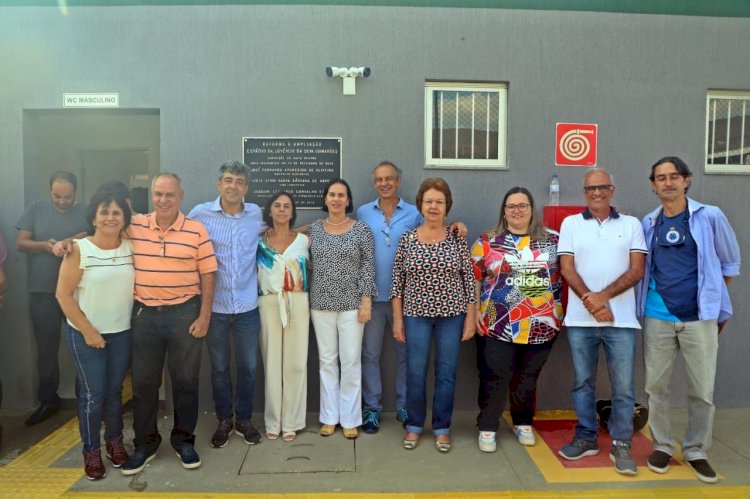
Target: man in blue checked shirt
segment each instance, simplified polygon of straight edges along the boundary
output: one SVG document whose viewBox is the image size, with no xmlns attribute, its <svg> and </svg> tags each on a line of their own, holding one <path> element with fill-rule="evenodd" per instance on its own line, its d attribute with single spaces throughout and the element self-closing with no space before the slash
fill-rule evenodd
<svg viewBox="0 0 750 499">
<path fill-rule="evenodd" d="M 255 204 L 243 202 L 248 189 L 248 167 L 240 162 L 234 161 L 221 164 L 217 186 L 220 196 L 215 200 L 197 205 L 188 216 L 204 224 L 213 243 L 218 265 L 211 319 L 207 339 L 212 369 L 211 373 L 214 403 L 219 426 L 211 439 L 212 448 L 225 447 L 233 431 L 244 439 L 245 443 L 253 445 L 260 441 L 260 435 L 251 422 L 255 392 L 260 323 L 258 307 L 258 295 L 256 255 L 259 238 L 265 228 L 260 207 Z M 230 370 L 232 336 L 234 340 L 237 373 L 234 397 Z"/>
</svg>

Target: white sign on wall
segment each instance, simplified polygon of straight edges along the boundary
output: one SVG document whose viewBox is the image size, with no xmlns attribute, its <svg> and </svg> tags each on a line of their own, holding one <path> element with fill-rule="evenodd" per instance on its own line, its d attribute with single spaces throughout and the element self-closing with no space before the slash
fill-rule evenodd
<svg viewBox="0 0 750 499">
<path fill-rule="evenodd" d="M 119 108 L 119 93 L 63 93 L 63 106 L 69 108 Z"/>
</svg>

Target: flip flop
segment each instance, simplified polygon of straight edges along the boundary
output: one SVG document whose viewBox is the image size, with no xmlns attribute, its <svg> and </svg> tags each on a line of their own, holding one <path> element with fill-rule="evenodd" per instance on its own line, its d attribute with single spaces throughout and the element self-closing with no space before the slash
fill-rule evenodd
<svg viewBox="0 0 750 499">
<path fill-rule="evenodd" d="M 322 436 L 327 437 L 335 433 L 336 427 L 335 425 L 325 424 L 323 424 L 320 428 L 319 434 Z"/>
<path fill-rule="evenodd" d="M 279 434 L 278 433 L 266 432 L 266 438 L 269 440 L 275 440 L 279 438 Z"/>
<path fill-rule="evenodd" d="M 289 442 L 293 441 L 296 437 L 296 432 L 292 431 L 290 432 L 283 432 L 282 438 L 284 442 Z"/>
<path fill-rule="evenodd" d="M 408 450 L 412 450 L 416 448 L 418 444 L 419 440 L 419 436 L 417 433 L 417 438 L 413 440 L 411 439 L 404 438 L 402 442 L 404 449 Z"/>
<path fill-rule="evenodd" d="M 442 442 L 436 439 L 435 444 L 436 447 L 438 451 L 442 453 L 446 453 L 450 451 L 451 447 L 451 443 L 450 441 L 446 442 Z"/>
</svg>

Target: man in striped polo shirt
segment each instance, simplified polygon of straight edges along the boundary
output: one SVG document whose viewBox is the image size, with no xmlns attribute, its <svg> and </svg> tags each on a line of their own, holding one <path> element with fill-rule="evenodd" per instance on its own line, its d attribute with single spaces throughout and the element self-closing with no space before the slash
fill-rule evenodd
<svg viewBox="0 0 750 499">
<path fill-rule="evenodd" d="M 251 422 L 255 392 L 260 322 L 258 307 L 258 291 L 256 257 L 259 237 L 264 227 L 261 209 L 255 204 L 243 202 L 248 189 L 248 167 L 239 161 L 226 162 L 220 167 L 217 188 L 220 194 L 217 199 L 198 205 L 190 212 L 189 217 L 202 222 L 206 227 L 214 245 L 218 261 L 215 296 L 211 317 L 210 332 L 207 339 L 212 368 L 211 376 L 214 402 L 218 425 L 211 439 L 212 448 L 225 447 L 233 431 L 244 439 L 245 443 L 252 445 L 260 442 L 260 435 Z M 231 361 L 232 339 L 233 339 L 237 373 L 234 397 L 231 374 Z"/>
<path fill-rule="evenodd" d="M 172 173 L 160 173 L 152 182 L 152 200 L 154 211 L 147 215 L 134 215 L 127 232 L 134 246 L 135 284 L 135 302 L 131 324 L 133 332 L 132 362 L 135 450 L 122 468 L 123 475 L 132 475 L 141 471 L 155 456 L 162 439 L 157 429 L 158 393 L 166 356 L 172 385 L 174 419 L 170 442 L 186 469 L 198 468 L 202 463 L 194 448 L 194 432 L 198 415 L 199 377 L 203 339 L 208 331 L 214 292 L 214 285 L 217 263 L 212 243 L 203 224 L 185 217 L 179 208 L 184 195 L 179 177 Z"/>
</svg>

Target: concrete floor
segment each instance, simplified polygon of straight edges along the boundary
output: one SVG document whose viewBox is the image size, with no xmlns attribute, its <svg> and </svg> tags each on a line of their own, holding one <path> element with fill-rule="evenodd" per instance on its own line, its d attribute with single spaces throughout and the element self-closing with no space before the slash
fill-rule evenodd
<svg viewBox="0 0 750 499">
<path fill-rule="evenodd" d="M 750 409 L 725 409 L 717 411 L 711 461 L 723 479 L 716 485 L 701 484 L 685 467 L 676 466 L 666 475 L 656 475 L 643 466 L 635 478 L 619 476 L 610 466 L 595 471 L 559 469 L 557 473 L 549 473 L 549 466 L 557 466 L 553 450 L 542 444 L 529 448 L 520 446 L 506 424 L 502 425 L 497 453 L 483 454 L 477 448 L 473 411 L 454 414 L 453 449 L 447 454 L 437 453 L 430 434 L 425 434 L 416 450 L 406 451 L 401 446 L 402 430 L 393 413 L 385 415 L 378 435 L 362 435 L 355 441 L 345 440 L 340 431 L 328 438 L 317 436 L 317 414 L 308 415 L 308 429 L 291 443 L 263 439 L 257 446 L 248 446 L 236 435 L 224 449 L 212 449 L 208 442 L 216 424 L 213 414 L 202 413 L 197 431 L 197 448 L 204 465 L 196 470 L 184 470 L 167 442 L 163 442 L 156 459 L 139 475 L 129 478 L 110 468 L 105 479 L 93 483 L 83 478 L 80 441 L 73 411 L 64 411 L 45 423 L 29 429 L 22 425 L 26 415 L 3 415 L 0 420 L 4 427 L 0 466 L 0 497 L 155 497 L 222 496 L 231 495 L 265 497 L 269 494 L 289 494 L 296 497 L 354 496 L 359 497 L 391 497 L 395 492 L 400 497 L 594 497 L 750 497 L 750 437 L 745 430 L 750 419 Z M 677 435 L 685 428 L 685 411 L 675 411 L 673 418 Z M 168 435 L 172 420 L 162 416 L 160 422 L 163 438 Z M 571 418 L 570 412 L 549 416 L 542 413 L 540 417 Z M 133 439 L 128 412 L 126 441 Z M 47 436 L 42 445 L 35 444 Z"/>
</svg>

